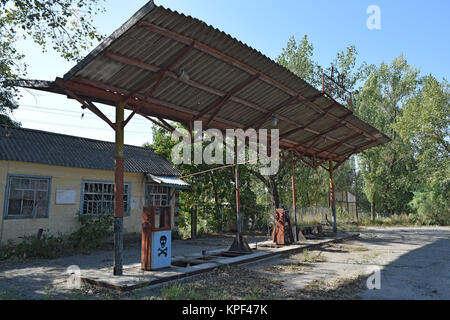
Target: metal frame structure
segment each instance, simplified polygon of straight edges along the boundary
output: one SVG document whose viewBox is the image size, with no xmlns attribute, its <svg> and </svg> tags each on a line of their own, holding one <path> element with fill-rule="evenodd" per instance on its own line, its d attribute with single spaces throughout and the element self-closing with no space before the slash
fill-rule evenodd
<svg viewBox="0 0 450 320">
<path fill-rule="evenodd" d="M 328 160 L 330 173 L 351 156 L 368 148 L 387 143 L 390 139 L 373 127 L 356 117 L 352 112 L 329 95 L 316 89 L 297 76 L 260 53 L 228 35 L 198 20 L 156 5 L 151 0 L 125 23 L 61 78 L 50 81 L 25 80 L 18 82 L 17 86 L 62 94 L 76 100 L 103 120 L 116 132 L 115 167 L 115 246 L 114 275 L 122 274 L 122 260 L 123 204 L 117 200 L 122 198 L 124 161 L 123 149 L 124 129 L 134 115 L 138 114 L 169 131 L 175 130 L 165 119 L 179 122 L 192 129 L 194 120 L 201 120 L 205 129 L 216 128 L 220 130 L 233 129 L 271 129 L 271 119 L 277 117 L 280 131 L 279 145 L 283 153 L 291 152 L 293 167 L 295 162 L 301 161 L 314 168 L 321 166 Z M 96 105 L 96 102 L 116 107 L 116 118 L 114 122 L 107 118 Z M 132 110 L 130 115 L 124 120 L 124 109 Z M 292 185 L 295 190 L 295 182 L 292 176 Z M 239 198 L 237 189 L 237 202 L 239 207 Z"/>
</svg>

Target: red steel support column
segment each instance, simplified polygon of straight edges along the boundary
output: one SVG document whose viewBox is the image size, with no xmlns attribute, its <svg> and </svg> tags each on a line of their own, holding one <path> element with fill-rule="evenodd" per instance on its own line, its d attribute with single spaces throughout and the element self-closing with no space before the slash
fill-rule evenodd
<svg viewBox="0 0 450 320">
<path fill-rule="evenodd" d="M 122 258 L 123 254 L 123 221 L 124 205 L 123 201 L 124 187 L 124 130 L 123 126 L 124 118 L 124 103 L 120 102 L 116 107 L 116 121 L 115 144 L 115 169 L 114 176 L 115 174 L 114 197 L 114 268 L 113 275 L 122 275 L 123 271 L 123 262 Z"/>
<path fill-rule="evenodd" d="M 293 151 L 291 151 L 291 159 L 292 171 L 291 175 L 292 185 L 292 200 L 293 204 L 294 224 L 294 237 L 295 241 L 298 241 L 297 224 L 297 216 L 296 203 L 295 184 L 295 167 Z"/>
<path fill-rule="evenodd" d="M 334 175 L 333 160 L 330 159 L 329 162 L 330 185 L 330 199 L 332 211 L 333 219 L 333 232 L 337 232 L 336 212 L 335 201 L 335 192 Z"/>
<path fill-rule="evenodd" d="M 236 203 L 237 223 L 237 239 L 238 243 L 240 243 L 242 239 L 241 227 L 240 206 L 240 188 L 239 184 L 240 184 L 239 178 L 239 174 L 238 155 L 238 149 L 237 145 L 238 141 L 236 137 L 235 140 L 235 182 L 236 190 L 235 188 L 236 198 Z"/>
</svg>

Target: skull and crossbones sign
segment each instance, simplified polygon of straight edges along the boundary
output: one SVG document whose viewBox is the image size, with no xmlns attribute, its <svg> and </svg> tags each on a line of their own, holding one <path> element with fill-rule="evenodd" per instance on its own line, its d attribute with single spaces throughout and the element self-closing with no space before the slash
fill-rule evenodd
<svg viewBox="0 0 450 320">
<path fill-rule="evenodd" d="M 167 258 L 167 250 L 168 248 L 166 246 L 167 241 L 167 237 L 163 235 L 163 236 L 160 237 L 160 240 L 161 248 L 158 248 L 158 256 L 161 256 L 163 253 Z"/>
</svg>

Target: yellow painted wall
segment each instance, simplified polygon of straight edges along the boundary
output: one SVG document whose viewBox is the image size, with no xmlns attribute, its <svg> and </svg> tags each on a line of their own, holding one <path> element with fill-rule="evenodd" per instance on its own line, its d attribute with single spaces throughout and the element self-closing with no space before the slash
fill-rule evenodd
<svg viewBox="0 0 450 320">
<path fill-rule="evenodd" d="M 9 239 L 15 240 L 22 236 L 29 235 L 35 235 L 40 228 L 47 230 L 53 235 L 59 232 L 68 233 L 75 231 L 79 226 L 77 219 L 80 211 L 80 201 L 82 180 L 87 180 L 114 181 L 114 172 L 105 170 L 77 168 L 31 163 L 11 161 L 0 161 L 0 206 L 2 214 L 0 216 L 0 243 L 4 243 Z M 44 176 L 52 177 L 51 184 L 50 205 L 48 218 L 22 219 L 4 219 L 6 185 L 8 174 Z M 131 184 L 130 208 L 130 216 L 124 216 L 124 233 L 141 233 L 142 210 L 145 200 L 145 181 L 144 174 L 125 172 L 124 181 Z M 56 189 L 69 189 L 77 191 L 76 204 L 56 204 Z M 171 201 L 173 215 L 174 198 Z M 133 207 L 133 198 L 135 203 L 137 205 Z"/>
</svg>

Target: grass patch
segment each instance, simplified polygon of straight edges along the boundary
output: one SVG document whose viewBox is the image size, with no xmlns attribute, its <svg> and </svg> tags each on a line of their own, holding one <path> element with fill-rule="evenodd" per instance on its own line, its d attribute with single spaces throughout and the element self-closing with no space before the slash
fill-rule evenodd
<svg viewBox="0 0 450 320">
<path fill-rule="evenodd" d="M 20 299 L 22 298 L 20 293 L 18 290 L 14 289 L 3 289 L 5 290 L 0 290 L 0 300 L 13 300 Z"/>
<path fill-rule="evenodd" d="M 362 275 L 356 275 L 346 278 L 338 278 L 330 281 L 314 280 L 306 286 L 292 294 L 290 298 L 297 299 L 311 299 L 330 300 L 355 299 L 359 298 L 359 294 L 365 287 L 366 278 Z"/>
<path fill-rule="evenodd" d="M 307 249 L 306 249 L 299 255 L 293 257 L 297 258 L 298 257 L 301 262 L 306 263 L 313 263 L 326 262 L 327 260 L 325 256 L 321 255 L 321 252 L 316 253 L 312 253 Z"/>
<path fill-rule="evenodd" d="M 147 291 L 146 296 L 142 296 L 143 299 L 148 299 L 179 300 L 183 299 L 194 300 L 244 300 L 275 299 L 282 295 L 283 287 L 280 281 L 271 280 L 264 277 L 255 272 L 242 267 L 234 266 L 225 266 L 224 268 L 218 269 L 208 273 L 198 275 L 194 278 L 180 282 L 176 282 L 161 288 L 159 292 L 155 292 L 151 295 Z"/>
</svg>

